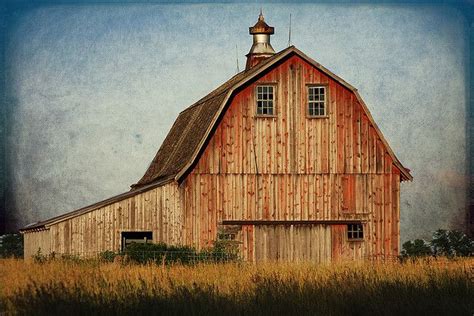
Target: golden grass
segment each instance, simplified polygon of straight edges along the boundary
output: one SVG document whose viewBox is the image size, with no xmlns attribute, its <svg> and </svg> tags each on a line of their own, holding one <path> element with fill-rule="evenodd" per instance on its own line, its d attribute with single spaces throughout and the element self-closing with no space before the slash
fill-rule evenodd
<svg viewBox="0 0 474 316">
<path fill-rule="evenodd" d="M 52 261 L 41 264 L 30 261 L 3 259 L 0 263 L 0 313 L 15 314 L 91 314 L 140 314 L 147 313 L 170 314 L 294 314 L 383 314 L 387 315 L 410 314 L 462 314 L 471 315 L 474 311 L 474 259 L 452 260 L 440 259 L 403 263 L 386 263 L 352 262 L 330 265 L 265 263 L 256 265 L 240 263 L 216 264 L 203 264 L 192 266 L 123 265 L 118 263 Z"/>
</svg>

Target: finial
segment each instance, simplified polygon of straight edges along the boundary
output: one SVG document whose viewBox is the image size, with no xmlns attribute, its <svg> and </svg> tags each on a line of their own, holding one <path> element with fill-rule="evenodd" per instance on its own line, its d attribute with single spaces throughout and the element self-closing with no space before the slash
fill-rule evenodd
<svg viewBox="0 0 474 316">
<path fill-rule="evenodd" d="M 262 8 L 260 8 L 260 13 L 258 19 L 260 21 L 264 21 L 264 17 L 262 12 Z"/>
</svg>

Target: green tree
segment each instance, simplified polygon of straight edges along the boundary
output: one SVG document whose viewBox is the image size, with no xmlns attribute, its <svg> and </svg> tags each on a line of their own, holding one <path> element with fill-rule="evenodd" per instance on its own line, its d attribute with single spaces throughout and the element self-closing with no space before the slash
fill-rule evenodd
<svg viewBox="0 0 474 316">
<path fill-rule="evenodd" d="M 438 229 L 433 235 L 431 243 L 435 255 L 451 257 L 458 256 L 472 256 L 474 252 L 474 243 L 467 235 L 462 232 L 454 230 L 448 230 Z"/>
<path fill-rule="evenodd" d="M 14 234 L 7 234 L 0 237 L 0 257 L 5 258 L 9 257 L 22 258 L 23 256 L 23 235 L 17 233 Z"/>
</svg>

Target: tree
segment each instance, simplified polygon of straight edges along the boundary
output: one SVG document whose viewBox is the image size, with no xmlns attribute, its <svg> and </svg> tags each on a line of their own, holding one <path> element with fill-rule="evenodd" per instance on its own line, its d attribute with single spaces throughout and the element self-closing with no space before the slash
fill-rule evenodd
<svg viewBox="0 0 474 316">
<path fill-rule="evenodd" d="M 431 243 L 435 255 L 440 256 L 454 257 L 455 256 L 470 256 L 474 254 L 474 242 L 470 240 L 468 236 L 462 232 L 454 230 L 448 230 L 438 229 L 433 235 Z"/>
<path fill-rule="evenodd" d="M 22 258 L 23 256 L 23 235 L 17 233 L 15 234 L 7 234 L 0 237 L 0 257 L 5 258 L 9 257 Z"/>
</svg>

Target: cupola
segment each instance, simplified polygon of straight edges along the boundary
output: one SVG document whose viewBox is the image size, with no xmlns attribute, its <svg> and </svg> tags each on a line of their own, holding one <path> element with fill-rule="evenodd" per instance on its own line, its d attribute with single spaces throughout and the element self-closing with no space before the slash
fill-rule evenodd
<svg viewBox="0 0 474 316">
<path fill-rule="evenodd" d="M 268 26 L 264 20 L 265 19 L 261 11 L 257 23 L 253 27 L 249 27 L 249 32 L 253 37 L 253 44 L 248 54 L 246 55 L 247 59 L 246 66 L 246 70 L 251 68 L 265 59 L 270 57 L 276 53 L 270 43 L 270 35 L 274 34 L 274 27 Z"/>
</svg>

